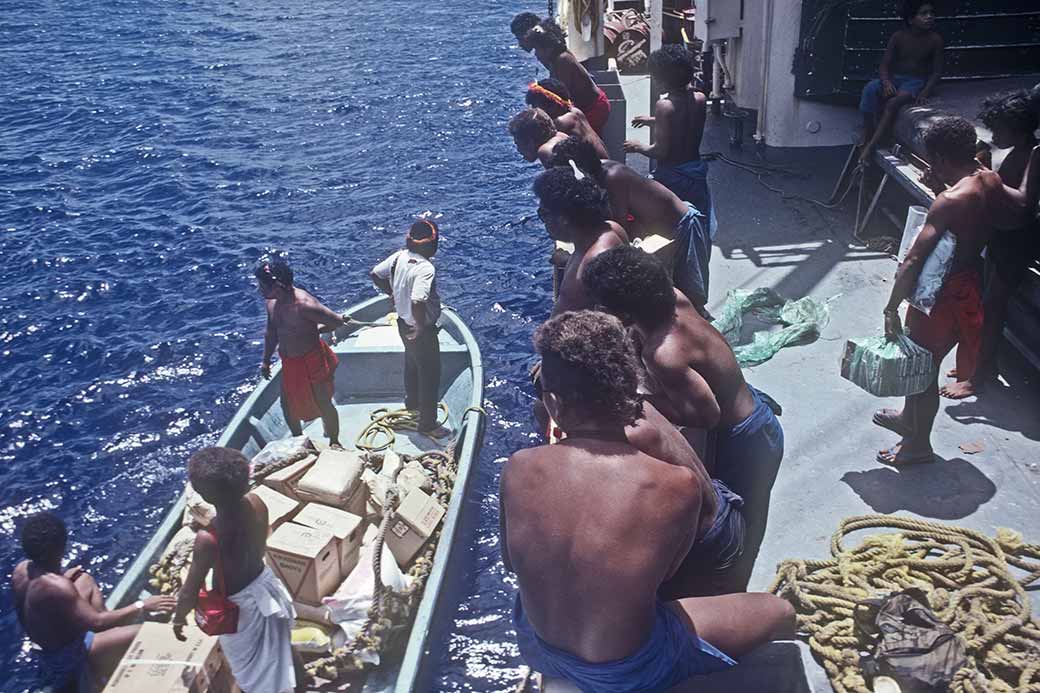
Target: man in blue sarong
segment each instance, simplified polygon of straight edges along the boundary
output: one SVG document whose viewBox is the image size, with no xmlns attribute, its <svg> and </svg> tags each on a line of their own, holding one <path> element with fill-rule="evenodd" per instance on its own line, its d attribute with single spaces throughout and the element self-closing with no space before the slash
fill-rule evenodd
<svg viewBox="0 0 1040 693">
<path fill-rule="evenodd" d="M 649 59 L 649 70 L 654 80 L 660 85 L 663 95 L 655 105 L 653 116 L 636 116 L 632 122 L 633 127 L 654 127 L 654 143 L 649 146 L 629 139 L 624 145 L 626 152 L 641 154 L 658 161 L 651 177 L 668 188 L 681 199 L 690 203 L 706 217 L 710 238 L 714 239 L 717 232 L 717 221 L 708 182 L 708 162 L 700 158 L 700 149 L 706 118 L 706 96 L 692 87 L 693 67 L 688 50 L 683 45 L 667 45 L 652 53 Z"/>
<path fill-rule="evenodd" d="M 629 444 L 624 428 L 642 415 L 636 357 L 620 321 L 601 312 L 580 311 L 558 315 L 536 330 L 535 344 L 543 361 L 540 376 L 543 403 L 567 437 L 560 443 L 517 451 L 503 467 L 501 486 L 501 546 L 505 568 L 516 573 L 519 589 L 513 615 L 520 652 L 530 666 L 548 676 L 567 679 L 583 691 L 662 691 L 693 676 L 727 669 L 736 663 L 732 659 L 793 630 L 794 612 L 790 604 L 770 594 L 735 594 L 664 601 L 657 594 L 662 583 L 674 574 L 698 535 L 702 497 L 694 469 L 651 457 Z"/>
</svg>

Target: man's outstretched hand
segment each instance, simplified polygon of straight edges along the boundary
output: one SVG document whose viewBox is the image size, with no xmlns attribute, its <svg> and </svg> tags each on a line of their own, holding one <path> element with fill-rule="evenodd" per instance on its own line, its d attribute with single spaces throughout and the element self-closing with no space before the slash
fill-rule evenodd
<svg viewBox="0 0 1040 693">
<path fill-rule="evenodd" d="M 262 376 L 265 380 L 269 380 L 271 377 L 271 367 L 270 363 L 265 363 L 261 365 L 260 370 Z"/>
<path fill-rule="evenodd" d="M 890 311 L 886 310 L 884 313 L 884 326 L 885 336 L 888 341 L 897 341 L 903 333 L 903 329 L 900 317 L 898 311 Z"/>
</svg>

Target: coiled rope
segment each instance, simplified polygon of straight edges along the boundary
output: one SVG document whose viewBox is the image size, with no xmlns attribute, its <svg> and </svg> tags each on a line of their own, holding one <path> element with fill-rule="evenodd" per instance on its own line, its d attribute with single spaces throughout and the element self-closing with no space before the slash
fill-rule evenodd
<svg viewBox="0 0 1040 693">
<path fill-rule="evenodd" d="M 770 590 L 792 602 L 797 613 L 799 630 L 824 667 L 836 693 L 870 693 L 870 687 L 859 669 L 860 653 L 873 647 L 855 627 L 853 617 L 858 601 L 913 587 L 922 588 L 934 613 L 964 639 L 968 656 L 966 665 L 956 673 L 949 689 L 952 693 L 1040 693 L 1040 625 L 1033 616 L 1025 588 L 1040 579 L 1040 545 L 1026 544 L 1016 531 L 1000 528 L 995 539 L 970 529 L 894 516 L 870 515 L 843 519 L 831 542 L 831 560 L 784 560 Z M 857 548 L 845 549 L 843 539 L 852 532 L 871 528 L 897 531 L 867 536 Z M 1026 574 L 1016 579 L 1011 566 Z"/>
<path fill-rule="evenodd" d="M 419 414 L 416 410 L 379 408 L 372 411 L 370 416 L 371 420 L 359 434 L 355 441 L 355 448 L 368 452 L 378 452 L 391 448 L 396 441 L 396 430 L 418 430 Z M 445 403 L 439 402 L 438 407 L 439 414 L 438 425 L 443 426 L 448 422 L 449 412 Z"/>
</svg>

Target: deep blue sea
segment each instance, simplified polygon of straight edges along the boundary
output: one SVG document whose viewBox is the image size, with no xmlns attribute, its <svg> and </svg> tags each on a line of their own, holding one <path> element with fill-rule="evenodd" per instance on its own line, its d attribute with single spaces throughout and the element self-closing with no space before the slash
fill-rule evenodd
<svg viewBox="0 0 1040 693">
<path fill-rule="evenodd" d="M 250 275 L 254 261 L 267 249 L 287 250 L 300 282 L 336 309 L 370 296 L 367 269 L 397 247 L 416 214 L 432 214 L 445 235 L 437 260 L 442 296 L 470 324 L 484 352 L 491 420 L 465 517 L 453 587 L 462 597 L 445 634 L 437 689 L 504 690 L 516 684 L 518 657 L 508 632 L 509 586 L 498 558 L 497 481 L 501 460 L 533 435 L 523 383 L 534 325 L 548 316 L 551 284 L 544 231 L 537 224 L 508 225 L 535 211 L 529 187 L 535 171 L 516 155 L 504 124 L 521 107 L 524 85 L 537 75 L 535 60 L 515 47 L 507 22 L 516 11 L 544 9 L 507 0 L 361 3 L 338 0 L 81 0 L 77 2 L 5 0 L 0 17 L 0 511 L 0 564 L 6 577 L 21 556 L 16 534 L 25 515 L 46 508 L 64 516 L 71 534 L 68 560 L 86 566 L 108 590 L 145 542 L 184 484 L 186 456 L 213 441 L 257 382 L 262 349 L 263 307 Z M 9 673 L 2 690 L 23 691 L 33 684 L 32 670 L 6 588 L 0 606 L 0 648 Z"/>
</svg>

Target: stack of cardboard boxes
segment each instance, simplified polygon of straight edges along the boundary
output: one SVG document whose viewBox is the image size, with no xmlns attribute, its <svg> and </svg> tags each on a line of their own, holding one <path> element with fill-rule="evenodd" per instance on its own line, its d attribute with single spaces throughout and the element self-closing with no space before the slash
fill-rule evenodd
<svg viewBox="0 0 1040 693">
<path fill-rule="evenodd" d="M 223 655 L 217 638 L 205 634 L 192 626 L 185 630 L 186 640 L 182 642 L 175 637 L 169 624 L 145 622 L 130 646 L 104 689 L 104 693 L 241 693 Z"/>
</svg>

